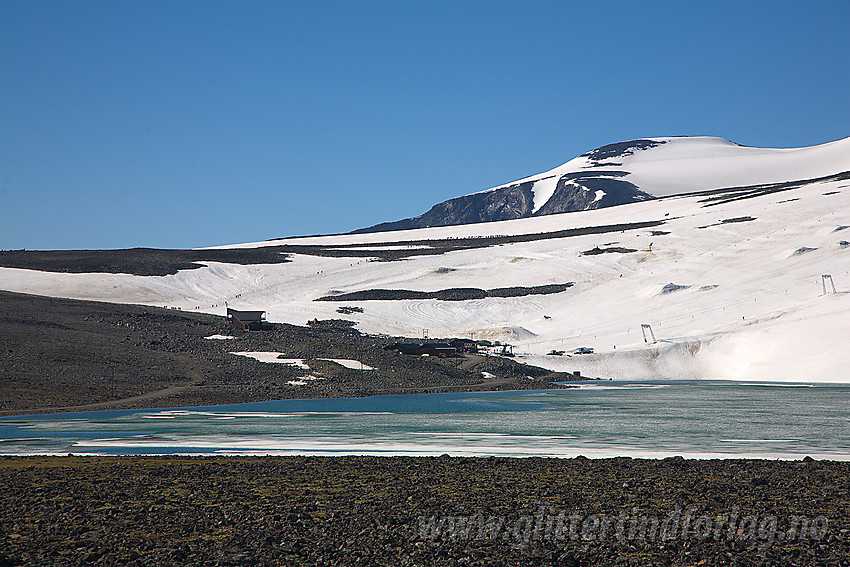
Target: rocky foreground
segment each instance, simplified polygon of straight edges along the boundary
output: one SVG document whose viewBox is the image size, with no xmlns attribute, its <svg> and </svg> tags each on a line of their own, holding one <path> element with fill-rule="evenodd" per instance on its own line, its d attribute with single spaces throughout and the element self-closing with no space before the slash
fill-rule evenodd
<svg viewBox="0 0 850 567">
<path fill-rule="evenodd" d="M 694 460 L 564 459 L 313 457 L 262 458 L 116 457 L 10 457 L 0 460 L 0 565 L 612 565 L 726 566 L 731 565 L 850 565 L 850 463 L 819 461 Z"/>
</svg>

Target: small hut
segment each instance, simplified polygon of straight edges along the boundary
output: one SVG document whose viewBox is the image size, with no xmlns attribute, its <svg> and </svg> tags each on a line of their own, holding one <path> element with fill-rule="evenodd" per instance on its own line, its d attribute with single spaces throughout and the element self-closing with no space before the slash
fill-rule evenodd
<svg viewBox="0 0 850 567">
<path fill-rule="evenodd" d="M 445 343 L 425 343 L 417 350 L 417 354 L 422 355 L 436 356 L 442 358 L 456 355 L 457 349 Z"/>
<path fill-rule="evenodd" d="M 265 311 L 244 311 L 227 308 L 227 319 L 236 327 L 245 330 L 254 331 L 269 330 L 272 326 L 265 320 Z"/>
</svg>

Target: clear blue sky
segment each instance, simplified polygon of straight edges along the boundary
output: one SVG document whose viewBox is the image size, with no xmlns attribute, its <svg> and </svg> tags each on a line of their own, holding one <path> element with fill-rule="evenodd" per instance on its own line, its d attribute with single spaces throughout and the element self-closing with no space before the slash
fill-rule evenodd
<svg viewBox="0 0 850 567">
<path fill-rule="evenodd" d="M 398 1 L 222 2 L 218 1 L 70 2 L 6 0 L 0 4 L 0 249 L 118 248 L 135 246 L 194 247 L 298 235 L 341 232 L 420 214 L 437 202 L 547 170 L 599 145 L 641 137 L 675 135 L 716 135 L 751 146 L 786 147 L 813 145 L 850 136 L 850 3 L 846 1 L 527 1 Z"/>
</svg>

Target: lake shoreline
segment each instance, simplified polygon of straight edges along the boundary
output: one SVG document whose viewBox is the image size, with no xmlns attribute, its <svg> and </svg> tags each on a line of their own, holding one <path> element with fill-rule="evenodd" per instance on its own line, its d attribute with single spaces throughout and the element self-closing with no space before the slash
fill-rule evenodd
<svg viewBox="0 0 850 567">
<path fill-rule="evenodd" d="M 557 389 L 560 382 L 588 379 L 566 372 L 556 372 L 503 357 L 419 357 L 383 350 L 392 343 L 412 340 L 399 337 L 365 335 L 356 330 L 352 321 L 338 320 L 311 321 L 307 326 L 274 324 L 272 330 L 251 332 L 235 328 L 225 317 L 158 307 L 64 299 L 0 291 L 0 369 L 5 379 L 0 385 L 0 416 L 102 409 L 130 409 L 218 405 L 272 400 L 356 397 L 407 393 Z M 279 358 L 302 361 L 301 365 L 262 362 L 233 352 L 274 353 Z M 333 360 L 357 361 L 370 370 L 342 366 Z"/>
<path fill-rule="evenodd" d="M 847 443 L 850 388 L 843 386 L 794 387 L 699 381 L 605 382 L 572 383 L 569 389 L 484 392 L 447 392 L 342 398 L 291 399 L 216 406 L 126 409 L 0 417 L 0 452 L 9 455 L 129 455 L 326 456 L 369 455 L 485 457 L 612 458 L 619 456 L 652 459 L 680 456 L 690 459 L 764 459 L 792 461 L 806 457 L 850 462 L 850 448 Z"/>
</svg>

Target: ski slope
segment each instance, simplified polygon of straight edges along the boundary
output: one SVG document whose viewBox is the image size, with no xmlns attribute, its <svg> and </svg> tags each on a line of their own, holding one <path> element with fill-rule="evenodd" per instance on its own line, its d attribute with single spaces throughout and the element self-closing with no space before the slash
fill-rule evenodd
<svg viewBox="0 0 850 567">
<path fill-rule="evenodd" d="M 664 196 L 687 192 L 755 184 L 814 178 L 846 170 L 850 142 L 847 138 L 817 146 L 798 148 L 757 148 L 742 146 L 719 137 L 660 137 L 644 139 L 659 144 L 647 149 L 630 149 L 602 159 L 594 159 L 591 151 L 551 170 L 489 189 L 490 191 L 525 182 L 534 182 L 534 207 L 536 212 L 552 196 L 558 179 L 564 175 L 591 170 L 602 174 L 614 172 L 628 172 L 622 179 L 655 196 Z"/>
<path fill-rule="evenodd" d="M 367 250 L 384 243 L 399 249 L 423 247 L 410 241 L 543 233 L 564 229 L 663 220 L 658 227 L 511 243 L 384 262 L 360 257 L 327 257 L 293 254 L 291 263 L 247 266 L 216 263 L 164 277 L 117 274 L 71 274 L 0 268 L 0 289 L 61 297 L 154 305 L 224 314 L 225 304 L 238 309 L 265 309 L 269 320 L 304 325 L 308 319 L 346 318 L 356 321 L 361 332 L 413 336 L 483 338 L 510 342 L 521 359 L 536 365 L 607 378 L 690 378 L 808 382 L 850 382 L 850 215 L 850 180 L 814 182 L 779 192 L 707 206 L 702 195 L 673 196 L 609 208 L 490 223 L 391 232 L 290 239 L 230 246 L 240 248 L 285 244 L 309 244 L 333 247 L 351 245 Z M 815 178 L 850 170 L 850 138 L 810 148 L 783 150 L 744 148 L 716 138 L 670 138 L 663 144 L 616 159 L 643 190 L 656 194 Z M 568 283 L 576 284 L 558 294 L 459 301 L 423 300 L 316 302 L 321 296 L 379 288 L 430 291 L 459 287 L 493 288 Z M 593 355 L 549 356 L 550 350 L 569 350 L 586 346 L 596 350 Z M 634 249 L 626 253 L 581 254 L 596 247 Z M 645 342 L 640 325 L 649 324 L 658 342 Z M 363 313 L 337 314 L 341 305 L 362 306 Z M 830 274 L 836 288 L 824 293 L 823 274 Z M 579 167 L 578 158 L 560 167 Z"/>
</svg>

